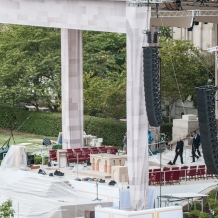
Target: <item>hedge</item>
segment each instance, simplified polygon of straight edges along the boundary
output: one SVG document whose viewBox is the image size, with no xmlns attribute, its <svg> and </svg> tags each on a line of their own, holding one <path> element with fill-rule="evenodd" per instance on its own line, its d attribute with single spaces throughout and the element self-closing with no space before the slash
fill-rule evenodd
<svg viewBox="0 0 218 218">
<path fill-rule="evenodd" d="M 172 130 L 173 124 L 171 123 L 165 123 L 161 125 L 160 132 L 165 134 L 166 136 L 166 141 L 171 141 L 172 139 Z"/>
<path fill-rule="evenodd" d="M 10 107 L 0 106 L 0 128 L 11 129 L 16 130 L 19 128 L 19 132 L 24 132 L 33 133 L 39 135 L 58 137 L 59 132 L 62 132 L 62 126 L 61 113 L 55 113 L 41 112 L 22 110 L 19 108 L 14 108 Z M 123 146 L 123 138 L 126 131 L 126 122 L 122 122 L 112 119 L 99 118 L 97 117 L 84 116 L 84 129 L 87 134 L 93 135 L 98 137 L 96 138 L 103 138 L 103 144 L 106 145 Z M 172 123 L 166 123 L 161 126 L 161 133 L 165 133 L 167 136 L 167 140 L 172 138 Z"/>
<path fill-rule="evenodd" d="M 17 130 L 19 127 L 19 131 L 22 132 L 34 133 L 34 134 L 47 136 L 58 137 L 59 132 L 62 132 L 62 126 L 61 113 L 55 113 L 41 112 L 22 110 L 19 108 L 14 108 L 10 107 L 0 106 L 0 128 L 10 129 Z M 94 117 L 84 116 L 84 129 L 87 133 L 98 137 L 99 138 L 103 138 L 104 145 L 113 145 L 122 146 L 123 137 L 126 131 L 126 123 L 117 121 L 112 119 L 98 118 Z M 21 124 L 23 126 L 20 128 Z"/>
<path fill-rule="evenodd" d="M 61 132 L 62 127 L 61 118 L 61 113 L 53 113 L 29 111 L 25 110 L 21 110 L 20 108 L 16 108 L 0 106 L 0 128 L 3 128 L 17 130 L 19 129 L 20 132 L 26 132 L 33 133 L 38 135 L 51 136 L 57 137 L 59 132 Z"/>
<path fill-rule="evenodd" d="M 94 117 L 85 116 L 84 119 L 84 130 L 85 130 L 87 134 L 91 134 L 92 135 L 97 136 L 97 138 L 103 138 L 103 144 L 106 145 L 123 146 L 122 140 L 123 142 L 124 135 L 126 131 L 126 122 L 122 122 L 111 119 L 109 119 Z"/>
</svg>

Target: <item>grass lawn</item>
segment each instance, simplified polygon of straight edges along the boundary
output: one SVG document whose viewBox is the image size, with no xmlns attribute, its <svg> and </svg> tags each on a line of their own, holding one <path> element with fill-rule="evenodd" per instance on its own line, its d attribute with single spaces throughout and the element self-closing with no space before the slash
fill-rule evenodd
<svg viewBox="0 0 218 218">
<path fill-rule="evenodd" d="M 50 139 L 51 140 L 57 141 L 57 137 L 50 137 L 39 135 L 31 134 L 29 133 L 13 132 L 13 137 L 14 135 L 15 144 L 12 137 L 9 144 L 10 145 L 17 145 L 22 143 L 26 143 L 22 145 L 24 145 L 29 148 L 34 149 L 34 150 L 39 148 L 42 146 L 42 142 L 45 137 Z M 10 130 L 0 129 L 0 147 L 8 140 L 11 135 Z"/>
</svg>

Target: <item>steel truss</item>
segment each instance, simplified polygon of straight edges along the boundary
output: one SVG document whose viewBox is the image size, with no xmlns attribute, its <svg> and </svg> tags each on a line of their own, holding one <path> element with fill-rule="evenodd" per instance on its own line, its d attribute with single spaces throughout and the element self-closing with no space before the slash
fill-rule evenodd
<svg viewBox="0 0 218 218">
<path fill-rule="evenodd" d="M 206 16 L 218 16 L 218 10 L 190 10 L 184 11 L 186 10 L 176 11 L 160 11 L 162 10 L 158 11 L 158 17 L 189 17 Z M 151 18 L 153 18 L 157 17 L 157 13 L 153 11 L 151 13 Z"/>
</svg>

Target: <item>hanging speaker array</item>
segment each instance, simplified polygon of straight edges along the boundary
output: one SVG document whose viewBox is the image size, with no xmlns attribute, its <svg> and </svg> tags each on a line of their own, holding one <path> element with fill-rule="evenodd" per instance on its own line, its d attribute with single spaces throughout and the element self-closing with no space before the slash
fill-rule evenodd
<svg viewBox="0 0 218 218">
<path fill-rule="evenodd" d="M 160 88 L 159 63 L 159 59 L 158 46 L 150 46 L 148 47 L 143 47 L 143 55 L 144 81 L 144 85 L 145 97 L 146 107 L 148 119 L 150 126 L 157 127 L 158 127 L 163 123 L 162 116 L 161 104 L 160 95 Z"/>
<path fill-rule="evenodd" d="M 201 139 L 202 147 L 205 163 L 207 167 L 208 170 L 213 174 L 218 174 L 218 148 L 217 133 L 217 129 L 215 113 L 215 94 L 217 87 L 211 86 L 203 86 L 201 87 L 196 87 L 196 100 L 198 112 L 199 126 Z"/>
</svg>

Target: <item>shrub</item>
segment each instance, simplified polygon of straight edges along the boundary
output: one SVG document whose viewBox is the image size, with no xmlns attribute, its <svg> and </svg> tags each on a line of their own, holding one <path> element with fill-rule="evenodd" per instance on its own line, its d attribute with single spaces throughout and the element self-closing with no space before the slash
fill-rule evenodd
<svg viewBox="0 0 218 218">
<path fill-rule="evenodd" d="M 62 124 L 61 113 L 53 113 L 30 111 L 22 110 L 18 108 L 6 107 L 0 106 L 0 128 L 12 129 L 15 130 L 19 129 L 20 132 L 27 132 L 36 134 L 40 135 L 57 137 L 60 131 L 62 133 Z M 84 116 L 84 129 L 87 133 L 98 137 L 99 138 L 103 138 L 103 144 L 108 145 L 123 146 L 123 137 L 126 131 L 126 122 L 121 122 L 116 120 L 86 116 Z"/>
<path fill-rule="evenodd" d="M 189 218 L 199 218 L 201 212 L 198 210 L 193 210 L 189 212 L 188 215 Z"/>
<path fill-rule="evenodd" d="M 85 130 L 87 134 L 89 134 L 97 136 L 99 138 L 103 138 L 103 143 L 104 145 L 108 145 L 123 146 L 123 139 L 124 135 L 126 132 L 126 122 L 121 122 L 116 120 L 110 119 L 101 118 L 85 116 L 84 121 Z"/>
<path fill-rule="evenodd" d="M 165 134 L 166 136 L 166 141 L 171 141 L 172 139 L 172 130 L 173 124 L 171 123 L 164 123 L 161 125 L 160 132 Z"/>
<path fill-rule="evenodd" d="M 209 218 L 209 214 L 208 214 L 204 212 L 202 212 L 201 214 L 200 212 L 199 218 Z"/>
<path fill-rule="evenodd" d="M 55 150 L 62 149 L 62 145 L 60 144 L 53 144 L 52 146 L 52 150 Z"/>
<path fill-rule="evenodd" d="M 42 164 L 42 159 L 42 157 L 40 156 L 34 156 L 34 164 Z M 44 165 L 48 164 L 48 157 L 44 157 L 44 163 L 43 164 L 46 164 Z"/>
<path fill-rule="evenodd" d="M 195 202 L 195 204 L 193 203 L 190 204 L 190 210 L 189 208 L 190 211 L 195 210 L 194 208 L 196 208 L 196 210 L 202 211 L 201 210 L 202 208 L 200 207 L 202 207 L 200 203 L 199 202 Z"/>
<path fill-rule="evenodd" d="M 24 132 L 34 133 L 35 134 L 49 136 L 56 136 L 57 138 L 59 131 L 60 133 L 62 128 L 61 119 L 61 113 L 49 113 L 32 111 L 21 110 L 20 108 L 4 107 L 0 106 L 0 127 L 3 128 L 16 130 L 19 129 L 19 131 Z"/>
<path fill-rule="evenodd" d="M 14 213 L 15 213 L 14 209 L 12 207 L 12 200 L 10 199 L 4 202 L 0 205 L 0 218 L 5 218 L 14 217 Z"/>
</svg>

